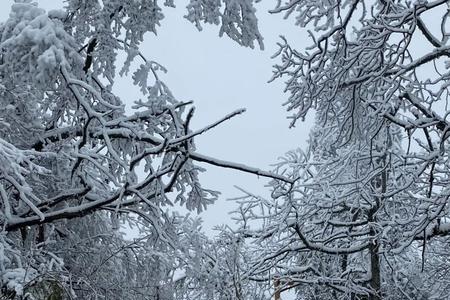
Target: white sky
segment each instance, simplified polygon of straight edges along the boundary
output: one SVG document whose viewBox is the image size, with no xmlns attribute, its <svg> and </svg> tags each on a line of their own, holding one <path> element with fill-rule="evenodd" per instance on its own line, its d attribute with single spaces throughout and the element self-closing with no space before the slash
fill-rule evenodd
<svg viewBox="0 0 450 300">
<path fill-rule="evenodd" d="M 200 32 L 183 17 L 185 10 L 180 4 L 176 9 L 166 10 L 166 18 L 163 22 L 157 36 L 148 35 L 143 46 L 144 53 L 165 66 L 169 70 L 164 79 L 179 100 L 195 100 L 196 114 L 192 124 L 192 128 L 199 128 L 218 119 L 227 113 L 242 107 L 247 109 L 246 113 L 197 138 L 196 143 L 199 152 L 218 158 L 247 164 L 268 170 L 280 155 L 293 148 L 305 146 L 310 127 L 300 123 L 296 129 L 288 129 L 289 122 L 286 118 L 287 114 L 281 104 L 288 98 L 283 93 L 283 82 L 267 83 L 272 73 L 272 65 L 276 62 L 269 57 L 275 52 L 280 33 L 291 37 L 300 31 L 278 16 L 271 16 L 266 12 L 269 6 L 259 10 L 260 28 L 265 44 L 265 50 L 243 48 L 226 37 L 218 38 L 219 27 L 209 26 Z M 227 213 L 237 206 L 225 199 L 241 195 L 233 186 L 238 185 L 257 194 L 268 195 L 268 189 L 263 186 L 268 182 L 255 176 L 209 166 L 207 171 L 201 178 L 203 186 L 222 191 L 219 201 L 202 214 L 205 229 L 208 230 L 215 225 L 231 222 Z"/>
<path fill-rule="evenodd" d="M 264 38 L 265 50 L 243 48 L 226 37 L 218 38 L 219 27 L 207 25 L 201 33 L 182 16 L 186 13 L 184 1 L 175 8 L 164 8 L 165 17 L 158 31 L 158 37 L 148 33 L 141 48 L 142 53 L 149 59 L 159 62 L 168 69 L 168 73 L 162 77 L 179 101 L 193 100 L 196 107 L 196 113 L 192 122 L 192 129 L 199 128 L 212 122 L 230 112 L 243 107 L 247 108 L 247 112 L 243 115 L 233 119 L 205 134 L 196 138 L 197 149 L 201 153 L 221 159 L 242 163 L 268 170 L 277 158 L 289 150 L 298 147 L 305 147 L 311 121 L 304 123 L 298 123 L 296 129 L 288 129 L 289 122 L 286 118 L 287 114 L 281 104 L 288 98 L 283 92 L 283 82 L 267 83 L 271 76 L 272 67 L 277 61 L 269 58 L 276 51 L 280 33 L 284 35 L 290 40 L 297 40 L 297 45 L 304 45 L 305 33 L 278 15 L 271 15 L 266 11 L 275 3 L 264 2 L 257 4 L 260 30 Z M 209 233 L 213 226 L 232 222 L 228 213 L 237 205 L 225 199 L 241 195 L 233 186 L 238 185 L 258 195 L 269 195 L 269 190 L 263 186 L 268 182 L 255 176 L 214 167 L 205 166 L 208 170 L 200 177 L 204 187 L 221 191 L 222 194 L 218 202 L 201 215 L 204 220 L 204 229 Z M 140 96 L 138 90 L 131 85 L 131 81 L 121 81 L 118 94 L 128 106 Z M 6 20 L 13 0 L 2 0 L 0 7 L 0 20 Z M 39 6 L 47 9 L 51 9 L 61 5 L 61 1 L 47 0 L 38 0 Z"/>
</svg>

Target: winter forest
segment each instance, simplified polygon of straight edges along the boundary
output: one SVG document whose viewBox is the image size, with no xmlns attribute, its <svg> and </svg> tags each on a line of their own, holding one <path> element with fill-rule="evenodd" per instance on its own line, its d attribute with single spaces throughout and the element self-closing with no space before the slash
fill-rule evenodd
<svg viewBox="0 0 450 300">
<path fill-rule="evenodd" d="M 60 0 L 50 10 L 37 0 L 17 0 L 0 2 L 4 17 L 0 22 L 0 299 L 5 300 L 108 300 L 353 300 L 450 299 L 450 121 L 450 0 L 164 0 Z M 271 101 L 284 111 L 281 118 L 286 131 L 301 127 L 309 128 L 305 144 L 298 135 L 280 142 L 292 146 L 291 150 L 272 154 L 272 167 L 208 154 L 195 141 L 206 135 L 230 141 L 240 132 L 223 133 L 220 128 L 247 116 L 243 104 L 198 127 L 195 101 L 174 93 L 165 79 L 178 72 L 159 63 L 142 45 L 148 38 L 158 39 L 157 33 L 166 26 L 165 17 L 173 11 L 181 11 L 184 26 L 196 29 L 201 40 L 205 30 L 213 30 L 217 41 L 271 57 L 272 68 L 260 86 L 280 84 L 284 89 Z M 211 167 L 266 180 L 263 188 L 246 187 L 232 175 L 221 180 L 239 186 L 230 202 L 233 208 L 229 221 L 217 217 L 213 234 L 202 229 L 202 214 L 225 200 L 222 193 L 203 183 Z M 251 146 L 254 156 L 277 139 L 268 133 Z M 279 36 L 275 45 L 267 45 L 261 26 L 271 27 Z M 292 38 L 282 32 L 285 24 L 291 24 L 302 38 Z M 223 78 L 221 90 L 232 89 L 231 79 Z M 280 120 L 264 119 L 255 126 L 269 126 Z M 225 152 L 239 146 L 228 141 Z M 269 25 L 263 15 L 275 16 Z M 195 79 L 202 82 L 200 65 Z M 268 47 L 275 47 L 275 53 L 266 53 Z"/>
</svg>

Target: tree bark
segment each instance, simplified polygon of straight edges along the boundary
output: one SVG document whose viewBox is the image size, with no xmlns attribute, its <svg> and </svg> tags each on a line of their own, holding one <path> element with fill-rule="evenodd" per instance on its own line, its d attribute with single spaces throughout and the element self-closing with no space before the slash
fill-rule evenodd
<svg viewBox="0 0 450 300">
<path fill-rule="evenodd" d="M 373 292 L 368 299 L 373 300 L 381 300 L 381 294 L 380 296 L 381 286 L 380 265 L 379 248 L 379 244 L 377 239 L 375 239 L 369 248 L 370 257 L 371 271 L 371 275 L 370 286 Z"/>
</svg>

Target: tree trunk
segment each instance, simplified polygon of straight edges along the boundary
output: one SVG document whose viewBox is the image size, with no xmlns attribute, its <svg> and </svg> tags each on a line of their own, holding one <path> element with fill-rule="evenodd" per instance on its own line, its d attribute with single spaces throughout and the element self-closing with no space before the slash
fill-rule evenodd
<svg viewBox="0 0 450 300">
<path fill-rule="evenodd" d="M 376 230 L 371 225 L 369 233 L 371 240 L 369 248 L 370 262 L 371 278 L 369 284 L 371 289 L 371 293 L 368 300 L 381 300 L 381 281 L 380 258 L 379 251 L 380 245 Z M 387 158 L 385 154 L 381 159 L 380 163 L 383 167 L 383 171 L 381 172 L 379 180 L 376 186 L 382 194 L 386 193 L 387 187 L 388 176 L 388 172 L 386 169 L 386 162 Z M 368 214 L 368 218 L 369 224 L 376 224 L 377 220 L 376 214 L 379 209 L 384 201 L 384 196 L 377 198 L 376 196 L 374 205 Z"/>
<path fill-rule="evenodd" d="M 280 300 L 281 298 L 280 285 L 280 281 L 279 279 L 275 279 L 274 282 L 274 287 L 275 291 L 274 296 L 274 300 Z"/>
<path fill-rule="evenodd" d="M 381 294 L 380 296 L 381 288 L 380 263 L 380 259 L 378 251 L 379 249 L 379 245 L 378 240 L 375 239 L 369 248 L 370 256 L 371 271 L 371 275 L 370 286 L 373 292 L 374 293 L 370 295 L 370 300 L 381 300 Z"/>
</svg>

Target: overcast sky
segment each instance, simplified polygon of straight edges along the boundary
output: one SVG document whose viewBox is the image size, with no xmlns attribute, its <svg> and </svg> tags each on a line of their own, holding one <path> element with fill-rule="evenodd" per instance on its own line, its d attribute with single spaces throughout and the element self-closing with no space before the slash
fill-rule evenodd
<svg viewBox="0 0 450 300">
<path fill-rule="evenodd" d="M 287 151 L 299 147 L 305 147 L 311 122 L 298 123 L 296 129 L 288 129 L 289 120 L 282 104 L 288 98 L 283 92 L 283 82 L 267 83 L 272 73 L 272 66 L 276 61 L 269 58 L 275 52 L 280 33 L 298 45 L 305 45 L 305 33 L 278 15 L 270 15 L 267 11 L 274 3 L 267 1 L 257 4 L 260 30 L 264 38 L 265 50 L 243 48 L 226 37 L 218 38 L 219 27 L 207 25 L 201 33 L 183 17 L 186 11 L 184 1 L 179 1 L 177 8 L 165 8 L 164 13 L 166 17 L 158 30 L 158 37 L 148 33 L 141 48 L 143 54 L 149 59 L 159 62 L 168 69 L 168 73 L 162 77 L 179 101 L 194 100 L 196 111 L 192 124 L 192 129 L 199 128 L 212 122 L 230 112 L 243 107 L 247 109 L 246 113 L 196 138 L 197 149 L 201 153 L 221 159 L 242 163 L 268 170 L 278 157 Z M 222 191 L 219 201 L 200 216 L 204 219 L 204 228 L 208 233 L 214 225 L 231 222 L 228 213 L 237 205 L 225 199 L 241 195 L 233 186 L 238 185 L 258 195 L 269 195 L 269 190 L 263 186 L 268 182 L 255 176 L 213 167 L 206 166 L 208 171 L 200 177 L 204 187 Z M 137 88 L 133 88 L 130 81 L 121 80 L 118 94 L 128 106 L 140 96 Z M 2 0 L 0 10 L 0 20 L 6 20 L 13 0 Z M 38 0 L 39 6 L 47 9 L 61 6 L 62 2 L 53 0 Z"/>
</svg>

